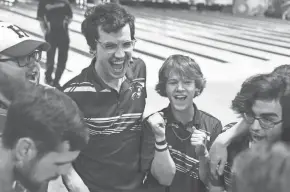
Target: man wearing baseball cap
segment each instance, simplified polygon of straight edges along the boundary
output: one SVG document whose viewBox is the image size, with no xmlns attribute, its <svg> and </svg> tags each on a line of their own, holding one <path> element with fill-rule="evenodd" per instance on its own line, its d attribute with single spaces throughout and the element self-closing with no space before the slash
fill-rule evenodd
<svg viewBox="0 0 290 192">
<path fill-rule="evenodd" d="M 41 59 L 42 51 L 47 51 L 50 47 L 48 43 L 42 41 L 36 40 L 31 37 L 23 30 L 17 26 L 11 23 L 0 21 L 0 64 L 4 64 L 2 69 L 9 66 L 11 73 L 15 73 L 15 69 L 22 71 L 26 79 L 36 84 L 39 84 L 40 70 L 39 62 Z M 2 95 L 0 90 L 0 108 L 5 108 L 9 105 L 9 101 L 2 99 L 1 95 Z"/>
<path fill-rule="evenodd" d="M 22 69 L 26 74 L 27 79 L 35 83 L 39 84 L 39 63 L 41 56 L 42 51 L 47 51 L 50 47 L 48 43 L 34 39 L 31 37 L 23 30 L 17 26 L 11 23 L 0 21 L 0 63 L 6 63 L 17 67 Z"/>
<path fill-rule="evenodd" d="M 40 62 L 42 51 L 47 51 L 49 48 L 49 44 L 45 42 L 36 40 L 30 37 L 27 33 L 17 26 L 11 23 L 0 21 L 0 69 L 1 73 L 0 84 L 0 134 L 5 122 L 7 109 L 10 104 L 12 98 L 11 95 L 7 97 L 7 93 L 13 92 L 16 77 L 23 80 L 27 79 L 28 80 L 36 84 L 40 83 L 39 82 L 40 72 L 39 60 Z"/>
</svg>

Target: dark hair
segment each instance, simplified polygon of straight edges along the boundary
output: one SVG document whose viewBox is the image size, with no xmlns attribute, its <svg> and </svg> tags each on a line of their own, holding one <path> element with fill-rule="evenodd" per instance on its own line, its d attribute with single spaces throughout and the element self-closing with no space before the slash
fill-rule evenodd
<svg viewBox="0 0 290 192">
<path fill-rule="evenodd" d="M 235 158 L 232 170 L 233 171 L 232 190 L 234 192 L 288 192 L 290 187 L 289 179 L 290 175 L 290 154 L 289 147 L 286 143 L 282 142 L 262 142 L 255 146 L 242 152 Z"/>
<path fill-rule="evenodd" d="M 283 64 L 285 65 L 281 65 L 277 67 L 276 67 L 272 73 L 274 74 L 272 75 L 277 75 L 283 77 L 286 83 L 286 93 L 284 94 L 290 94 L 290 65 L 288 64 Z"/>
<path fill-rule="evenodd" d="M 73 151 L 81 150 L 88 142 L 88 131 L 82 115 L 75 102 L 63 93 L 57 90 L 34 85 L 30 87 L 25 91 L 19 94 L 11 104 L 8 110 L 6 123 L 3 131 L 2 140 L 4 148 L 12 149 L 20 138 L 29 137 L 36 143 L 39 153 L 43 153 L 55 150 L 63 141 L 68 141 L 70 145 L 70 150 Z"/>
<path fill-rule="evenodd" d="M 276 99 L 280 100 L 283 95 L 284 95 L 286 87 L 286 84 L 284 80 L 281 76 L 278 76 L 270 74 L 258 74 L 260 75 L 256 75 L 249 78 L 242 84 L 241 89 L 237 94 L 233 101 L 232 102 L 232 109 L 239 114 L 247 113 L 251 113 L 253 109 L 251 109 L 253 105 L 256 100 L 276 100 Z"/>
<path fill-rule="evenodd" d="M 196 96 L 200 95 L 205 87 L 206 83 L 206 79 L 204 77 L 199 65 L 195 62 L 195 60 L 187 56 L 181 55 L 175 54 L 177 55 L 172 55 L 167 58 L 164 62 L 159 71 L 159 79 L 158 83 L 155 88 L 158 94 L 164 97 L 167 97 L 166 92 L 166 85 L 169 75 L 172 71 L 176 72 L 183 77 L 186 77 L 190 79 L 194 79 L 195 80 L 195 84 L 197 91 L 195 96 Z"/>
<path fill-rule="evenodd" d="M 281 65 L 275 68 L 272 73 L 273 73 L 285 76 L 289 76 L 290 74 L 290 65 L 288 64 L 283 64 L 285 65 Z"/>
<path fill-rule="evenodd" d="M 87 43 L 92 51 L 96 49 L 96 42 L 99 38 L 99 33 L 98 29 L 101 25 L 101 29 L 107 33 L 117 32 L 121 29 L 127 24 L 129 24 L 131 36 L 131 39 L 134 40 L 135 38 L 135 17 L 129 13 L 127 11 L 125 8 L 115 3 L 108 3 L 104 4 L 101 4 L 97 6 L 91 8 L 86 11 L 85 15 L 85 19 L 82 23 L 81 30 L 86 39 Z"/>
</svg>

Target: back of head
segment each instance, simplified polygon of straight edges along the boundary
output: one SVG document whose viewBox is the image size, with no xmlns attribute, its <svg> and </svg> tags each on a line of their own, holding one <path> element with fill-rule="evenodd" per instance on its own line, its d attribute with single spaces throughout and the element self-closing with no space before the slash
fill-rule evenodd
<svg viewBox="0 0 290 192">
<path fill-rule="evenodd" d="M 43 153 L 55 150 L 63 141 L 68 141 L 70 145 L 70 151 L 76 151 L 81 150 L 86 144 L 88 140 L 88 134 L 83 117 L 75 102 L 70 99 L 66 94 L 54 89 L 47 89 L 41 86 L 32 85 L 17 96 L 10 106 L 8 110 L 6 125 L 3 133 L 2 140 L 4 148 L 12 149 L 20 138 L 30 138 L 35 142 L 39 152 Z"/>
<path fill-rule="evenodd" d="M 262 143 L 254 147 L 239 154 L 237 158 L 235 159 L 233 167 L 233 171 L 234 175 L 233 180 L 233 192 L 288 192 L 290 188 L 290 184 L 289 180 L 290 176 L 290 155 L 289 146 L 282 142 L 278 142 L 272 143 L 262 142 Z"/>
<path fill-rule="evenodd" d="M 91 8 L 86 11 L 85 15 L 85 19 L 82 23 L 81 30 L 87 41 L 87 43 L 90 47 L 91 51 L 96 49 L 96 42 L 99 38 L 99 33 L 98 28 L 101 27 L 101 29 L 107 33 L 117 32 L 121 29 L 128 23 L 130 27 L 131 37 L 132 40 L 135 39 L 135 17 L 128 12 L 125 8 L 118 4 L 114 3 L 104 3 L 106 4 L 101 4 Z"/>
<path fill-rule="evenodd" d="M 276 100 L 280 100 L 281 98 L 285 93 L 286 88 L 286 84 L 284 79 L 283 77 L 271 74 L 260 74 L 251 77 L 246 80 L 242 85 L 240 90 L 232 102 L 232 109 L 239 114 L 247 113 L 251 113 L 251 109 L 253 105 L 256 100 L 265 100 L 269 101 Z"/>
</svg>

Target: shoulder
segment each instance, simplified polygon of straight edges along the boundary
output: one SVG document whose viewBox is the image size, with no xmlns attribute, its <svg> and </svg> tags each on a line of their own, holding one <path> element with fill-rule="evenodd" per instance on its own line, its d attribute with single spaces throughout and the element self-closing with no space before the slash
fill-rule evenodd
<svg viewBox="0 0 290 192">
<path fill-rule="evenodd" d="M 81 87 L 86 87 L 86 88 L 90 87 L 94 87 L 94 86 L 91 81 L 88 77 L 89 66 L 88 68 L 83 69 L 81 73 L 78 75 L 74 77 L 66 83 L 63 86 L 61 90 L 64 92 L 72 92 L 76 91 L 76 88 Z"/>
<path fill-rule="evenodd" d="M 204 122 L 210 123 L 211 125 L 215 125 L 215 126 L 219 124 L 221 127 L 221 121 L 216 117 L 204 111 L 200 110 L 198 110 L 200 114 L 200 120 Z"/>
<path fill-rule="evenodd" d="M 145 63 L 142 59 L 133 57 L 130 63 L 129 68 L 129 69 L 126 75 L 128 76 L 126 77 L 133 80 L 134 79 L 136 79 L 141 78 L 146 79 L 146 67 Z"/>
</svg>

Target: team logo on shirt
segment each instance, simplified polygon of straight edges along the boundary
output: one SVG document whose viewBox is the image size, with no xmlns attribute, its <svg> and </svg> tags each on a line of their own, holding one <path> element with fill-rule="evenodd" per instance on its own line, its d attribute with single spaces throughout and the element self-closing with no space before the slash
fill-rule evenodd
<svg viewBox="0 0 290 192">
<path fill-rule="evenodd" d="M 129 89 L 132 93 L 131 98 L 132 100 L 139 99 L 141 97 L 143 88 L 144 88 L 144 84 L 143 86 L 142 84 L 138 82 L 134 82 Z"/>
</svg>

